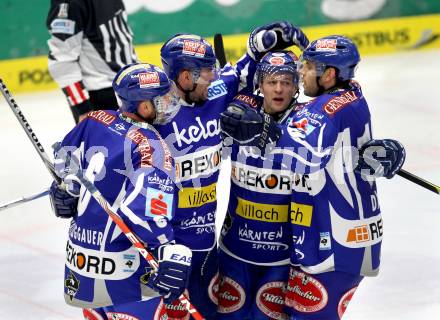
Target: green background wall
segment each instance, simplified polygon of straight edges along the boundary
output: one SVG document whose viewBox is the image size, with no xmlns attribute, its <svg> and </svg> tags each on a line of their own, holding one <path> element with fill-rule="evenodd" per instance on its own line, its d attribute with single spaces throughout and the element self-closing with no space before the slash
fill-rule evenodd
<svg viewBox="0 0 440 320">
<path fill-rule="evenodd" d="M 286 19 L 300 26 L 318 25 L 337 22 L 324 15 L 321 10 L 321 0 L 242 0 L 231 6 L 222 6 L 211 0 L 196 0 L 188 7 L 181 11 L 167 14 L 158 14 L 142 9 L 129 15 L 129 22 L 133 29 L 135 36 L 135 44 L 143 44 L 161 42 L 167 39 L 171 35 L 178 32 L 190 32 L 210 36 L 217 32 L 221 32 L 225 34 L 235 34 L 248 32 L 255 26 L 275 20 Z M 46 16 L 50 1 L 46 0 L 0 0 L 0 60 L 35 56 L 47 54 L 46 42 L 49 36 L 45 23 Z M 382 8 L 369 19 L 376 19 L 390 17 L 419 15 L 433 13 L 440 13 L 440 0 L 388 0 Z"/>
</svg>

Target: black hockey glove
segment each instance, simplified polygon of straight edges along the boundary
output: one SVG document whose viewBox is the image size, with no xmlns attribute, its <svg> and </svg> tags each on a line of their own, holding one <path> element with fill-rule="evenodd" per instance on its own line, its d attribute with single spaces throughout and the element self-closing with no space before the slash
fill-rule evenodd
<svg viewBox="0 0 440 320">
<path fill-rule="evenodd" d="M 236 143 L 240 145 L 245 145 L 258 147 L 264 150 L 267 144 L 275 142 L 279 139 L 281 132 L 273 119 L 269 114 L 265 113 L 262 115 L 256 112 L 254 109 L 233 102 L 228 105 L 227 110 L 222 113 L 220 119 L 221 133 L 224 140 L 227 141 L 231 139 Z"/>
<path fill-rule="evenodd" d="M 359 161 L 355 171 L 365 175 L 371 175 L 377 177 L 385 177 L 389 179 L 393 177 L 402 167 L 404 163 L 406 155 L 404 147 L 400 142 L 390 139 L 385 139 L 381 140 L 376 139 L 366 142 L 359 150 Z"/>
<path fill-rule="evenodd" d="M 248 53 L 256 62 L 266 53 L 271 50 L 277 50 L 284 49 L 290 46 L 295 45 L 299 47 L 303 51 L 308 46 L 309 42 L 307 37 L 301 29 L 286 21 L 279 21 L 258 27 L 252 31 L 248 39 L 247 50 Z"/>
<path fill-rule="evenodd" d="M 57 217 L 64 218 L 71 218 L 77 215 L 77 211 L 78 199 L 80 191 L 80 184 L 76 181 L 69 180 L 67 184 L 58 185 L 55 181 L 51 184 L 49 195 L 53 211 Z"/>
</svg>

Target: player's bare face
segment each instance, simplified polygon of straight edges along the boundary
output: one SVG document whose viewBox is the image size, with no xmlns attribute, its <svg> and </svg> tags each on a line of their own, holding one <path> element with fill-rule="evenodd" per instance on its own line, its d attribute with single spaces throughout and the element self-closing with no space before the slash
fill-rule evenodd
<svg viewBox="0 0 440 320">
<path fill-rule="evenodd" d="M 293 97 L 297 91 L 297 87 L 294 82 L 292 74 L 277 74 L 266 76 L 260 84 L 260 89 L 264 97 L 264 102 L 263 106 L 265 111 L 270 114 L 275 114 L 284 111 L 289 105 Z"/>
<path fill-rule="evenodd" d="M 303 61 L 302 66 L 299 71 L 300 77 L 301 75 L 301 80 L 303 84 L 304 94 L 310 97 L 314 97 L 318 95 L 319 87 L 317 81 L 317 77 L 316 66 L 313 62 L 307 61 Z"/>
</svg>

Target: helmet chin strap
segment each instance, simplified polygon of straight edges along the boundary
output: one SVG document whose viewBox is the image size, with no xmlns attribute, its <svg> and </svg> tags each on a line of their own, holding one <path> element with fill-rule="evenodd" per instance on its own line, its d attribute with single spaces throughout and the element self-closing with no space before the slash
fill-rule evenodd
<svg viewBox="0 0 440 320">
<path fill-rule="evenodd" d="M 176 81 L 176 85 L 178 89 L 182 91 L 184 94 L 184 99 L 187 103 L 191 104 L 195 102 L 190 98 L 190 93 L 195 91 L 197 87 L 197 83 L 193 84 L 193 85 L 192 89 L 188 90 L 184 89 L 183 88 L 178 81 Z"/>
</svg>

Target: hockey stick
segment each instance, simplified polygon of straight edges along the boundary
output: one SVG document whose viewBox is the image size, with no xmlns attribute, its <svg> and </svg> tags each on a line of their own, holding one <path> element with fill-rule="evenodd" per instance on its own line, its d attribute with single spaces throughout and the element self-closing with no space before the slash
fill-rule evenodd
<svg viewBox="0 0 440 320">
<path fill-rule="evenodd" d="M 214 35 L 214 46 L 215 54 L 220 64 L 220 67 L 223 68 L 226 64 L 227 63 L 226 56 L 225 54 L 223 41 L 222 34 L 218 33 Z"/>
<path fill-rule="evenodd" d="M 396 174 L 408 180 L 433 192 L 437 194 L 440 194 L 440 187 L 415 175 L 405 170 L 401 169 Z"/>
<path fill-rule="evenodd" d="M 11 208 L 20 204 L 23 203 L 27 202 L 40 198 L 49 194 L 49 189 L 47 189 L 42 192 L 31 195 L 32 196 L 22 197 L 20 198 L 0 205 L 0 211 L 5 210 L 3 209 Z"/>
<path fill-rule="evenodd" d="M 45 151 L 42 145 L 36 136 L 22 112 L 12 96 L 8 90 L 5 84 L 0 77 L 0 90 L 11 109 L 26 133 L 28 137 L 37 151 L 44 164 L 49 171 L 55 181 L 59 184 L 61 184 L 61 180 L 56 174 L 52 162 Z"/>
<path fill-rule="evenodd" d="M 154 257 L 147 249 L 139 239 L 129 228 L 119 215 L 114 211 L 112 210 L 110 205 L 92 182 L 91 182 L 83 175 L 82 171 L 78 168 L 78 172 L 76 176 L 85 188 L 90 192 L 92 196 L 106 212 L 134 246 L 147 261 L 155 272 L 158 268 L 158 263 Z M 199 313 L 186 296 L 183 293 L 179 298 L 181 303 L 192 316 L 196 320 L 204 320 L 205 318 Z"/>
</svg>

